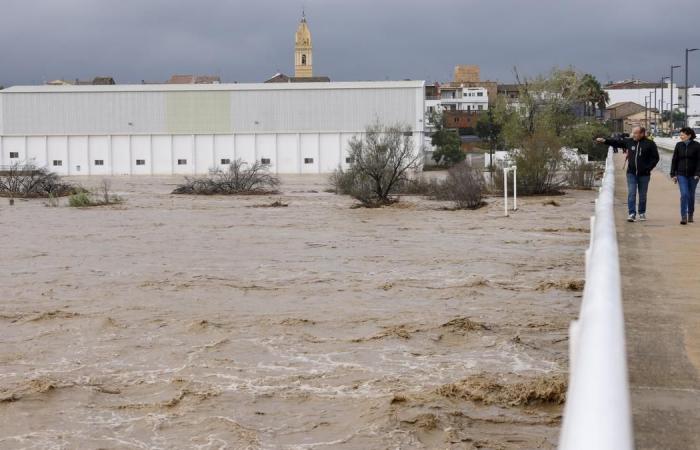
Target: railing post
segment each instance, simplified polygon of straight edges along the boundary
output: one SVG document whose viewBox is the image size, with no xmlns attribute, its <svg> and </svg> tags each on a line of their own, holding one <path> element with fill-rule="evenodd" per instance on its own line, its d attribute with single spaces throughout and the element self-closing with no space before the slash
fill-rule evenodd
<svg viewBox="0 0 700 450">
<path fill-rule="evenodd" d="M 508 209 L 508 191 L 507 187 L 508 183 L 507 184 L 508 174 L 508 168 L 504 168 L 503 170 L 504 188 L 504 213 L 507 218 L 509 216 Z"/>
<path fill-rule="evenodd" d="M 513 187 L 514 193 L 513 210 L 516 211 L 517 209 L 517 166 L 513 166 Z"/>
</svg>

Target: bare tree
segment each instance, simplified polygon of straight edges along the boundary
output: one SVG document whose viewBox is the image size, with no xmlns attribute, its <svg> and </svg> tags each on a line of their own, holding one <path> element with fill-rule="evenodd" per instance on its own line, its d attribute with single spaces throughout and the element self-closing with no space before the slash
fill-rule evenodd
<svg viewBox="0 0 700 450">
<path fill-rule="evenodd" d="M 397 191 L 401 184 L 408 180 L 410 171 L 419 168 L 420 155 L 414 147 L 412 135 L 408 127 L 400 125 L 392 125 L 386 126 L 376 122 L 368 127 L 362 137 L 354 137 L 349 143 L 350 168 L 346 171 L 338 169 L 331 179 L 338 193 L 351 195 L 366 206 L 379 206 L 392 203 L 395 199 L 391 198 Z"/>
<path fill-rule="evenodd" d="M 100 188 L 100 192 L 103 198 L 104 205 L 105 204 L 109 204 L 111 199 L 111 195 L 110 192 L 111 188 L 111 184 L 110 180 L 106 179 L 101 180 Z"/>
</svg>

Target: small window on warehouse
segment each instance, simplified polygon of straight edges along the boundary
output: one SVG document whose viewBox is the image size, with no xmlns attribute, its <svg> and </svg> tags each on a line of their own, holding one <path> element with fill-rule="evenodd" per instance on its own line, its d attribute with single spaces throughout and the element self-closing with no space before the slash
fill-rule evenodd
<svg viewBox="0 0 700 450">
<path fill-rule="evenodd" d="M 229 165 L 231 162 L 232 161 L 228 158 L 222 158 L 220 161 L 221 165 Z"/>
<path fill-rule="evenodd" d="M 312 158 L 304 158 L 304 163 L 307 164 L 312 164 L 314 163 L 314 159 Z"/>
<path fill-rule="evenodd" d="M 62 166 L 62 160 L 53 160 L 52 165 L 57 167 Z"/>
<path fill-rule="evenodd" d="M 261 164 L 266 165 L 270 165 L 271 163 L 271 159 L 267 158 L 261 158 Z"/>
<path fill-rule="evenodd" d="M 15 159 L 19 158 L 19 152 L 10 152 L 9 156 L 11 159 Z"/>
<path fill-rule="evenodd" d="M 97 166 L 103 166 L 104 164 L 104 160 L 98 159 L 94 161 L 94 165 Z"/>
<path fill-rule="evenodd" d="M 178 165 L 187 165 L 187 159 L 178 159 L 177 162 Z"/>
<path fill-rule="evenodd" d="M 136 165 L 139 166 L 144 166 L 145 164 L 145 160 L 143 159 L 137 159 L 136 161 Z"/>
</svg>

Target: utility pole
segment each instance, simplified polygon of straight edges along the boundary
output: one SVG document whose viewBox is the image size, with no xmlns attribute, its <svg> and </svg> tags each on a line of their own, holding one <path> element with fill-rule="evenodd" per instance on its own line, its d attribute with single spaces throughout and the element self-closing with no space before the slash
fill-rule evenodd
<svg viewBox="0 0 700 450">
<path fill-rule="evenodd" d="M 687 127 L 688 125 L 688 57 L 689 53 L 699 50 L 698 48 L 694 48 L 690 49 L 686 48 L 685 51 L 685 80 L 684 111 L 684 126 Z"/>
<path fill-rule="evenodd" d="M 670 88 L 670 127 L 671 135 L 673 132 L 674 123 L 673 116 L 674 108 L 673 86 L 673 73 L 674 69 L 682 67 L 679 65 L 671 65 Z"/>
</svg>

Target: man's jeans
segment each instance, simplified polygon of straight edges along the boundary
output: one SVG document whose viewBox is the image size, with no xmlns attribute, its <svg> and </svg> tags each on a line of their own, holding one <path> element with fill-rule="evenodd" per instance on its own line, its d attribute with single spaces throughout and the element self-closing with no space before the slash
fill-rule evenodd
<svg viewBox="0 0 700 450">
<path fill-rule="evenodd" d="M 627 172 L 628 198 L 628 213 L 631 215 L 636 215 L 636 213 L 642 214 L 646 214 L 647 193 L 650 180 L 650 175 L 642 176 L 638 176 Z M 639 207 L 637 211 L 636 206 L 637 192 L 639 192 Z"/>
<path fill-rule="evenodd" d="M 696 189 L 698 181 L 693 178 L 695 177 L 677 176 L 677 180 L 681 195 L 680 207 L 681 209 L 681 216 L 684 217 L 689 215 L 693 215 L 694 212 Z"/>
</svg>

